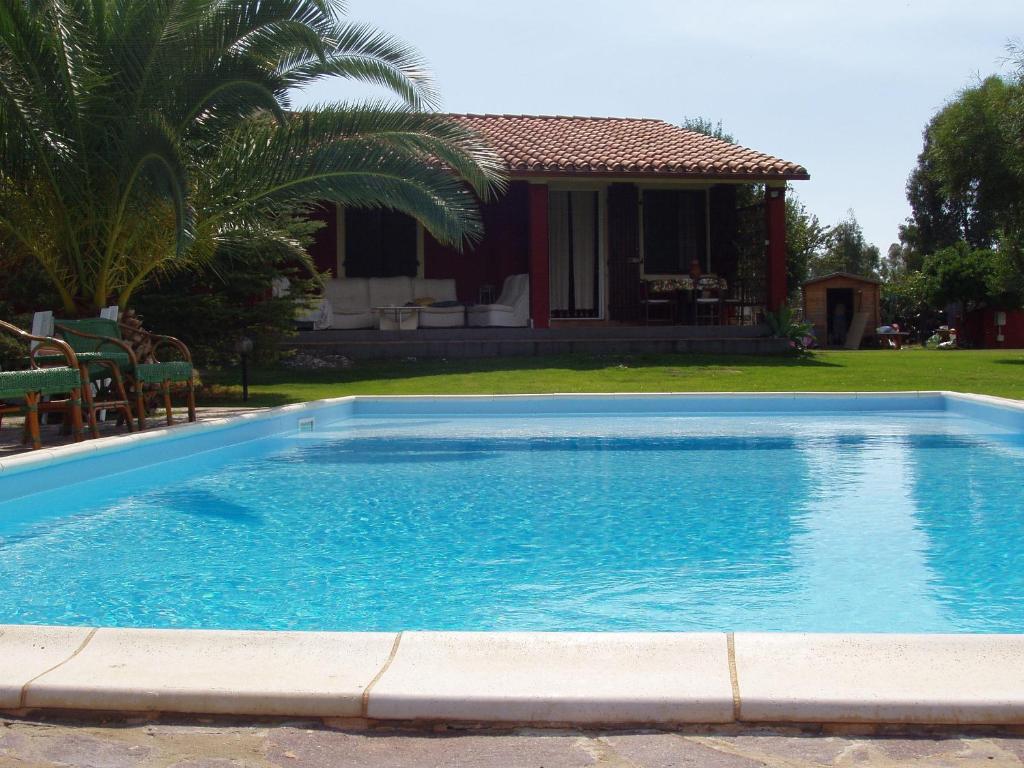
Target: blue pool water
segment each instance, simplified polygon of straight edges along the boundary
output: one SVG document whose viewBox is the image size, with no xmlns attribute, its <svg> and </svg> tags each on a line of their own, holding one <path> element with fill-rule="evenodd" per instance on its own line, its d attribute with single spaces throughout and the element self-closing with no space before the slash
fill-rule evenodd
<svg viewBox="0 0 1024 768">
<path fill-rule="evenodd" d="M 1024 436 L 1018 431 L 939 410 L 814 413 L 615 413 L 559 415 L 390 415 L 378 409 L 318 424 L 311 434 L 295 430 L 173 460 L 0 502 L 0 623 L 170 627 L 361 630 L 767 630 L 925 632 L 1024 632 Z"/>
</svg>

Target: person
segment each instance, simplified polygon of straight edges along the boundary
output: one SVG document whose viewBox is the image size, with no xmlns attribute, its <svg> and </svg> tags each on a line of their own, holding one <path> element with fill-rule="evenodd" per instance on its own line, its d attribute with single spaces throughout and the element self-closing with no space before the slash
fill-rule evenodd
<svg viewBox="0 0 1024 768">
<path fill-rule="evenodd" d="M 833 311 L 831 335 L 829 340 L 830 344 L 837 345 L 842 345 L 845 343 L 849 325 L 845 305 L 841 303 L 837 303 Z"/>
</svg>

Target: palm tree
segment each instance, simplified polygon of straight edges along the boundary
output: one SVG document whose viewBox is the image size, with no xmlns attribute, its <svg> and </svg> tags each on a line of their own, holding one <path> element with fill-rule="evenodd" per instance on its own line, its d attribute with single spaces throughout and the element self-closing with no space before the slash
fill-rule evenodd
<svg viewBox="0 0 1024 768">
<path fill-rule="evenodd" d="M 300 260 L 308 257 L 288 233 L 287 218 L 323 202 L 398 209 L 415 217 L 441 242 L 459 246 L 482 235 L 478 205 L 503 185 L 500 162 L 478 137 L 436 112 L 437 97 L 419 56 L 412 49 L 370 26 L 346 21 L 340 0 L 0 0 L 0 266 L 35 259 L 58 291 L 66 311 L 83 311 L 115 300 L 124 306 L 137 288 L 158 275 L 193 267 L 234 248 L 286 247 Z M 384 85 L 399 102 L 326 104 L 298 113 L 290 112 L 289 93 L 328 76 Z"/>
</svg>

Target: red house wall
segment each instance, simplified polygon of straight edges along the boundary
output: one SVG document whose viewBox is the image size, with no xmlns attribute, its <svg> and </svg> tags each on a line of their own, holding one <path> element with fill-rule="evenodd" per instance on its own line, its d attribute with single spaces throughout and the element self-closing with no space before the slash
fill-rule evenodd
<svg viewBox="0 0 1024 768">
<path fill-rule="evenodd" d="M 973 311 L 967 315 L 965 326 L 965 338 L 972 346 L 987 348 L 1010 348 L 1015 349 L 1024 348 L 1024 310 L 1005 310 L 1006 324 L 1002 327 L 1003 341 L 997 341 L 997 336 L 999 329 L 995 324 L 995 311 L 989 309 Z"/>
<path fill-rule="evenodd" d="M 332 204 L 325 204 L 312 212 L 309 219 L 324 222 L 324 226 L 317 230 L 313 236 L 313 241 L 309 247 L 309 252 L 318 270 L 322 273 L 329 270 L 332 277 L 337 277 L 337 207 Z"/>
<path fill-rule="evenodd" d="M 473 247 L 467 248 L 461 253 L 438 243 L 429 233 L 424 233 L 425 278 L 455 278 L 458 299 L 465 302 L 478 302 L 480 286 L 487 284 L 494 286 L 495 296 L 500 292 L 505 276 L 527 272 L 529 267 L 528 184 L 524 182 L 512 182 L 504 195 L 496 201 L 482 205 L 481 211 L 485 232 L 485 239 Z"/>
</svg>

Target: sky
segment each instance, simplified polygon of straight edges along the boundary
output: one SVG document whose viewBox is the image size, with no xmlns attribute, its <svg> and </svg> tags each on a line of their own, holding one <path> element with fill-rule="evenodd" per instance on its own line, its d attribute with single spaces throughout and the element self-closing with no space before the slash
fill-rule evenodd
<svg viewBox="0 0 1024 768">
<path fill-rule="evenodd" d="M 731 0 L 503 0 L 349 0 L 349 17 L 369 22 L 415 46 L 428 61 L 443 99 L 442 109 L 455 112 L 650 117 L 678 123 L 688 116 L 720 120 L 740 144 L 805 165 L 812 180 L 794 183 L 798 198 L 827 225 L 839 222 L 852 208 L 868 239 L 885 251 L 909 213 L 904 187 L 921 147 L 921 133 L 931 116 L 961 89 L 992 73 L 1008 73 L 1006 43 L 1024 39 L 1024 0 L 857 0 Z M 371 87 L 334 78 L 295 95 L 295 105 L 383 96 Z"/>
</svg>

